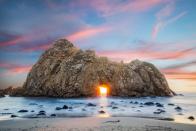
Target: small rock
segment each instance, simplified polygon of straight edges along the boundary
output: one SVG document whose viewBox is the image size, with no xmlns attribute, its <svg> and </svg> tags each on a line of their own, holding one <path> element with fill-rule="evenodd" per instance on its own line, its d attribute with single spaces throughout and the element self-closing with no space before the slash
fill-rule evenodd
<svg viewBox="0 0 196 131">
<path fill-rule="evenodd" d="M 169 121 L 174 121 L 174 118 L 158 118 L 158 120 L 162 120 Z"/>
<path fill-rule="evenodd" d="M 28 110 L 20 110 L 17 112 L 22 113 L 28 112 Z"/>
<path fill-rule="evenodd" d="M 158 110 L 152 113 L 156 114 L 160 114 L 165 112 L 167 111 L 160 109 L 156 109 Z"/>
<path fill-rule="evenodd" d="M 155 105 L 154 104 L 153 102 L 147 102 L 145 103 L 144 104 L 144 105 L 151 106 Z"/>
<path fill-rule="evenodd" d="M 102 110 L 98 112 L 101 114 L 104 114 L 106 112 Z"/>
<path fill-rule="evenodd" d="M 11 114 L 11 118 L 18 117 L 18 116 L 13 114 L 12 116 Z"/>
<path fill-rule="evenodd" d="M 56 107 L 56 110 L 61 110 L 63 108 L 59 107 Z"/>
<path fill-rule="evenodd" d="M 137 100 L 135 103 L 134 101 L 134 104 L 138 104 Z"/>
<path fill-rule="evenodd" d="M 39 111 L 39 113 L 46 113 L 44 112 L 46 111 L 43 110 Z"/>
<path fill-rule="evenodd" d="M 164 107 L 163 104 L 157 103 L 156 102 L 156 106 L 159 107 Z"/>
<path fill-rule="evenodd" d="M 174 108 L 176 109 L 174 110 L 181 111 L 182 109 L 182 108 L 178 106 Z"/>
<path fill-rule="evenodd" d="M 83 108 L 82 111 L 86 111 L 87 110 Z"/>
<path fill-rule="evenodd" d="M 56 114 L 52 114 L 49 116 L 54 117 L 56 116 Z"/>
<path fill-rule="evenodd" d="M 174 104 L 172 103 L 168 103 L 169 106 L 174 106 Z"/>
<path fill-rule="evenodd" d="M 33 110 L 31 110 L 31 112 L 36 112 Z"/>
<path fill-rule="evenodd" d="M 63 109 L 67 109 L 70 108 L 66 105 L 65 105 L 61 108 Z"/>
<path fill-rule="evenodd" d="M 193 121 L 194 121 L 195 118 L 193 116 L 189 116 L 188 119 L 189 119 Z"/>
<path fill-rule="evenodd" d="M 5 109 L 3 110 L 10 110 L 7 108 Z"/>
<path fill-rule="evenodd" d="M 96 105 L 92 103 L 88 103 L 87 106 L 91 106 L 95 107 Z"/>
<path fill-rule="evenodd" d="M 118 107 L 114 107 L 116 106 L 112 107 L 112 109 L 118 109 Z"/>
</svg>

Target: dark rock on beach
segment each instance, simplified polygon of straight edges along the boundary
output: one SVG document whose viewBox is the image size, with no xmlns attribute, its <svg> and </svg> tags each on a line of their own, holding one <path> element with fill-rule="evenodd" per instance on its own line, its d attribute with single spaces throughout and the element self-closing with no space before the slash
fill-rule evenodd
<svg viewBox="0 0 196 131">
<path fill-rule="evenodd" d="M 59 107 L 54 108 L 57 110 L 61 110 L 63 108 Z"/>
<path fill-rule="evenodd" d="M 164 105 L 159 103 L 156 103 L 156 106 L 159 107 L 164 107 Z"/>
<path fill-rule="evenodd" d="M 192 116 L 189 116 L 188 119 L 192 120 L 192 121 L 196 119 Z"/>
<path fill-rule="evenodd" d="M 28 110 L 20 110 L 17 112 L 22 113 L 28 112 Z"/>
<path fill-rule="evenodd" d="M 12 118 L 17 117 L 19 116 L 12 114 L 10 117 Z"/>
<path fill-rule="evenodd" d="M 111 108 L 113 109 L 117 109 L 119 108 L 115 106 L 113 107 Z"/>
<path fill-rule="evenodd" d="M 176 104 L 170 103 L 167 104 L 170 106 L 174 106 Z"/>
<path fill-rule="evenodd" d="M 87 106 L 90 106 L 95 107 L 96 105 L 92 103 L 88 103 Z"/>
<path fill-rule="evenodd" d="M 158 109 L 154 112 L 152 113 L 156 114 L 160 114 L 166 112 L 166 111 L 162 109 Z"/>
<path fill-rule="evenodd" d="M 99 111 L 100 114 L 104 114 L 106 112 L 102 110 Z"/>
<path fill-rule="evenodd" d="M 67 109 L 70 108 L 66 105 L 65 105 L 61 108 L 63 109 Z"/>
<path fill-rule="evenodd" d="M 65 39 L 60 39 L 55 41 L 52 47 L 45 51 L 41 56 L 37 62 L 32 68 L 29 73 L 23 87 L 14 89 L 11 90 L 10 95 L 15 96 L 37 96 L 60 97 L 68 98 L 71 97 L 88 97 L 97 96 L 97 86 L 101 84 L 106 84 L 110 89 L 109 95 L 112 96 L 132 97 L 149 96 L 173 96 L 175 93 L 170 89 L 166 80 L 164 76 L 153 64 L 139 60 L 135 60 L 127 64 L 123 63 L 112 62 L 105 57 L 96 56 L 94 51 L 90 50 L 84 51 L 75 47 L 72 43 Z"/>
<path fill-rule="evenodd" d="M 176 109 L 174 110 L 181 111 L 182 109 L 182 108 L 178 106 L 174 108 Z"/>
<path fill-rule="evenodd" d="M 45 111 L 41 111 L 36 115 L 41 116 L 39 115 L 44 116 L 46 115 Z"/>
<path fill-rule="evenodd" d="M 49 116 L 54 117 L 56 116 L 56 114 L 52 114 Z"/>
<path fill-rule="evenodd" d="M 151 106 L 155 105 L 154 104 L 153 102 L 145 102 L 144 105 Z"/>
</svg>

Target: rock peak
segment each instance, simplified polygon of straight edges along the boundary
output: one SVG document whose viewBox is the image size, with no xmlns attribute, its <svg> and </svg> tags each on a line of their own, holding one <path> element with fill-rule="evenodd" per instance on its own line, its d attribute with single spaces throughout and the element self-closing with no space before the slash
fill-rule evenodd
<svg viewBox="0 0 196 131">
<path fill-rule="evenodd" d="M 66 39 L 59 39 L 55 41 L 53 46 L 55 47 L 66 48 L 70 48 L 75 46 L 71 43 L 71 42 Z"/>
</svg>

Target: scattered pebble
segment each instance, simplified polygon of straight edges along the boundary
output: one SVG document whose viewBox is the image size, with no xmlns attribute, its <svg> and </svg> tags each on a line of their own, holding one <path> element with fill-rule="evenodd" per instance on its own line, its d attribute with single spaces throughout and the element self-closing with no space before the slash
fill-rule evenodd
<svg viewBox="0 0 196 131">
<path fill-rule="evenodd" d="M 87 106 L 91 106 L 95 107 L 96 105 L 92 103 L 88 103 Z"/>
<path fill-rule="evenodd" d="M 111 108 L 113 109 L 117 109 L 119 108 L 115 106 L 113 107 Z"/>
<path fill-rule="evenodd" d="M 11 118 L 17 117 L 19 116 L 13 114 L 12 113 Z"/>
<path fill-rule="evenodd" d="M 28 112 L 28 110 L 20 110 L 17 112 L 22 113 Z"/>
<path fill-rule="evenodd" d="M 106 112 L 102 110 L 98 112 L 101 114 L 104 114 Z"/>
<path fill-rule="evenodd" d="M 54 117 L 56 116 L 56 114 L 52 114 L 49 116 Z"/>
<path fill-rule="evenodd" d="M 70 108 L 66 105 L 65 105 L 61 108 L 63 109 L 67 109 Z"/>
<path fill-rule="evenodd" d="M 168 103 L 169 106 L 174 106 L 174 104 L 172 103 Z"/>
<path fill-rule="evenodd" d="M 163 104 L 157 103 L 156 102 L 156 106 L 159 107 L 164 107 Z"/>
<path fill-rule="evenodd" d="M 40 112 L 36 115 L 46 115 L 45 111 L 41 110 L 43 111 L 38 111 Z"/>
<path fill-rule="evenodd" d="M 154 112 L 152 113 L 156 114 L 160 114 L 165 112 L 167 111 L 160 109 L 158 109 Z"/>
<path fill-rule="evenodd" d="M 188 119 L 189 119 L 193 121 L 194 121 L 195 118 L 193 116 L 189 116 Z"/>
<path fill-rule="evenodd" d="M 54 108 L 57 110 L 61 110 L 63 108 L 59 107 Z"/>
<path fill-rule="evenodd" d="M 134 104 L 138 104 L 137 100 L 135 103 L 134 101 Z"/>
<path fill-rule="evenodd" d="M 176 109 L 174 110 L 181 111 L 182 109 L 182 108 L 178 106 L 174 108 Z"/>
<path fill-rule="evenodd" d="M 145 103 L 144 104 L 144 105 L 151 106 L 155 105 L 154 104 L 153 102 L 147 102 Z"/>
</svg>

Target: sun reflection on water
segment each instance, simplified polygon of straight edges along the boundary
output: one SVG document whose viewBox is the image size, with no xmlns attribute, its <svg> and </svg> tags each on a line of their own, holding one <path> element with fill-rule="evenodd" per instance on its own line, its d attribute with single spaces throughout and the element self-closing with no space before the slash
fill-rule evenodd
<svg viewBox="0 0 196 131">
<path fill-rule="evenodd" d="M 108 100 L 106 96 L 101 96 L 99 99 L 99 106 L 102 108 L 99 110 L 106 112 L 104 113 L 98 113 L 97 117 L 105 117 L 103 118 L 107 117 L 110 117 L 111 115 L 109 113 L 107 108 L 108 104 Z"/>
</svg>

